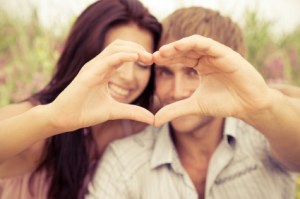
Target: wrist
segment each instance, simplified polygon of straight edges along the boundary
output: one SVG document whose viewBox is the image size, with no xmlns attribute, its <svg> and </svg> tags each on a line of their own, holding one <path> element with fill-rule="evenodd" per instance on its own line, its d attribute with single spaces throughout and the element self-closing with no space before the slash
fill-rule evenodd
<svg viewBox="0 0 300 199">
<path fill-rule="evenodd" d="M 44 130 L 42 131 L 47 134 L 46 135 L 47 137 L 49 136 L 53 136 L 60 133 L 64 131 L 64 130 L 57 120 L 57 113 L 56 115 L 51 107 L 51 104 L 47 104 L 45 105 L 39 105 L 33 108 L 32 111 L 33 117 L 35 121 L 36 122 L 40 124 Z"/>
<path fill-rule="evenodd" d="M 273 118 L 276 114 L 278 108 L 284 103 L 285 103 L 286 97 L 280 92 L 274 89 L 269 88 L 267 95 L 265 95 L 265 102 L 261 104 L 264 104 L 260 106 L 259 106 L 254 110 L 245 113 L 239 118 L 250 124 L 255 124 L 268 119 L 269 118 Z"/>
</svg>

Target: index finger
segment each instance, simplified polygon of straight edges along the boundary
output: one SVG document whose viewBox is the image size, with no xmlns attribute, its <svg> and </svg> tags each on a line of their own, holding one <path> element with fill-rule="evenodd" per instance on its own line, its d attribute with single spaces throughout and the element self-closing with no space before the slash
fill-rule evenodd
<svg viewBox="0 0 300 199">
<path fill-rule="evenodd" d="M 195 51 L 201 55 L 205 55 L 214 57 L 218 58 L 226 55 L 226 53 L 233 51 L 228 47 L 210 38 L 204 37 L 200 35 L 194 35 L 192 36 L 186 37 L 174 42 L 165 45 L 160 48 L 159 51 L 164 51 L 168 50 L 168 54 L 175 54 L 180 52 Z"/>
</svg>

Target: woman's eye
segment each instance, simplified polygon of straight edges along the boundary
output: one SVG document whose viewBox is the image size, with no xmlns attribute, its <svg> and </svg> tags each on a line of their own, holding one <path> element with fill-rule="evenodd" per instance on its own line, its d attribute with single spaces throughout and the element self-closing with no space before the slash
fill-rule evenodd
<svg viewBox="0 0 300 199">
<path fill-rule="evenodd" d="M 150 69 L 150 66 L 145 64 L 141 62 L 135 62 L 135 63 L 139 68 L 146 69 Z"/>
</svg>

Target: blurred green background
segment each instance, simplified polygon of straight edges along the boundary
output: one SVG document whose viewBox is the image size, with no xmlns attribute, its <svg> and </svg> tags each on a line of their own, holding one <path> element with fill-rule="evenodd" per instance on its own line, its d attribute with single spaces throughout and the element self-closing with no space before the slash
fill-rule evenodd
<svg viewBox="0 0 300 199">
<path fill-rule="evenodd" d="M 65 27 L 61 34 L 55 34 L 42 26 L 39 21 L 37 16 L 37 12 L 33 9 L 33 13 L 29 19 L 24 20 L 9 14 L 4 10 L 0 8 L 0 92 L 0 107 L 22 100 L 43 87 L 49 79 L 64 43 L 64 39 L 70 26 Z M 266 79 L 269 83 L 286 83 L 300 86 L 300 27 L 287 34 L 275 37 L 272 31 L 273 22 L 264 20 L 259 17 L 256 12 L 245 12 L 243 25 L 242 25 L 248 46 L 248 59 Z M 297 186 L 296 198 L 300 199 L 300 178 L 296 180 Z"/>
</svg>

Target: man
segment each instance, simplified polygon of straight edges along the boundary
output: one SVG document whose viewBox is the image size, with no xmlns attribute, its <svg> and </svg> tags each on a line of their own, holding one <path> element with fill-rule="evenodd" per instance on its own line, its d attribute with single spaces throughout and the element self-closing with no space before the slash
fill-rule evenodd
<svg viewBox="0 0 300 199">
<path fill-rule="evenodd" d="M 89 188 L 90 194 L 87 198 L 136 198 L 155 199 L 160 198 L 169 199 L 186 198 L 191 199 L 204 198 L 241 199 L 264 198 L 269 199 L 294 198 L 295 182 L 291 171 L 300 171 L 300 128 L 294 125 L 298 121 L 300 104 L 298 99 L 290 98 L 267 86 L 263 79 L 253 67 L 241 57 L 245 54 L 245 46 L 241 30 L 238 26 L 229 19 L 212 10 L 198 7 L 180 9 L 169 16 L 163 23 L 164 32 L 160 43 L 164 45 L 154 55 L 154 60 L 156 64 L 156 93 L 163 107 L 155 116 L 155 125 L 159 126 L 168 121 L 172 121 L 157 129 L 149 127 L 139 134 L 113 143 L 108 149 L 99 166 L 94 179 Z M 292 129 L 288 128 L 294 124 Z"/>
</svg>

